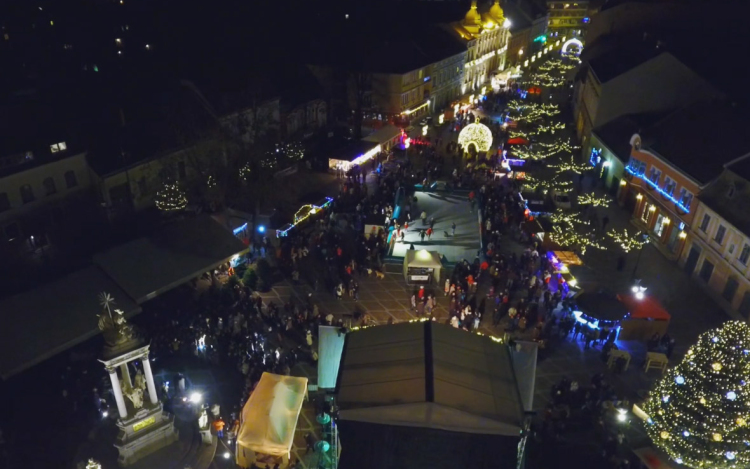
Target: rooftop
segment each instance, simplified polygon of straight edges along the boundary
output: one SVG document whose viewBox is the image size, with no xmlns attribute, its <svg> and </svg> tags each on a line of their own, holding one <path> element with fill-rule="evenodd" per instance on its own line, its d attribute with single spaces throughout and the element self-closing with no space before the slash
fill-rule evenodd
<svg viewBox="0 0 750 469">
<path fill-rule="evenodd" d="M 0 301 L 0 318 L 3 322 L 3 326 L 0 330 L 0 376 L 5 379 L 47 359 L 99 333 L 97 316 L 102 310 L 97 296 L 102 292 L 107 292 L 116 300 L 115 307 L 124 311 L 129 316 L 141 310 L 121 288 L 97 267 L 90 266 L 35 289 L 4 299 Z"/>
<path fill-rule="evenodd" d="M 745 234 L 750 234 L 750 211 L 746 208 L 750 207 L 750 157 L 746 156 L 727 166 L 725 172 L 708 186 L 698 197 L 708 207 Z"/>
<path fill-rule="evenodd" d="M 245 251 L 247 247 L 229 231 L 208 216 L 197 216 L 176 220 L 162 227 L 150 236 L 137 239 L 94 256 L 94 263 L 108 275 L 132 298 L 140 304 L 164 292 L 189 281 L 207 271 L 213 269 Z"/>
<path fill-rule="evenodd" d="M 642 147 L 654 152 L 682 170 L 702 185 L 711 181 L 721 173 L 724 165 L 750 152 L 750 122 L 746 118 L 746 113 L 738 107 L 725 102 L 715 101 L 710 103 L 696 103 L 678 110 L 641 132 Z"/>
<path fill-rule="evenodd" d="M 642 113 L 622 116 L 594 129 L 593 132 L 602 143 L 608 147 L 610 151 L 624 163 L 629 160 L 631 151 L 630 139 L 636 133 L 652 125 L 665 117 L 669 113 Z"/>
</svg>

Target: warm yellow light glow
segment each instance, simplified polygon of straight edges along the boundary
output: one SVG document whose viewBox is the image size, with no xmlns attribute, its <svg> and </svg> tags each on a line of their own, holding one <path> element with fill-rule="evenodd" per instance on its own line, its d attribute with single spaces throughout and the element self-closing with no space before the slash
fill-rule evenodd
<svg viewBox="0 0 750 469">
<path fill-rule="evenodd" d="M 681 231 L 679 235 L 680 240 L 681 239 L 685 239 L 687 235 L 688 234 L 684 231 Z"/>
<path fill-rule="evenodd" d="M 569 281 L 568 280 L 568 284 L 572 287 L 575 287 L 577 284 L 577 280 L 574 278 Z"/>
<path fill-rule="evenodd" d="M 523 48 L 520 48 L 518 52 L 519 55 L 523 55 L 524 53 L 524 52 Z"/>
<path fill-rule="evenodd" d="M 422 128 L 422 135 L 425 136 L 428 134 L 428 125 L 424 125 Z"/>
<path fill-rule="evenodd" d="M 510 28 L 512 24 L 510 20 L 506 18 L 504 21 L 503 26 L 505 28 Z"/>
<path fill-rule="evenodd" d="M 642 200 L 643 197 L 642 194 L 638 194 L 636 198 L 638 199 L 636 200 L 640 200 L 638 201 Z"/>
<path fill-rule="evenodd" d="M 711 365 L 712 367 L 712 369 L 716 371 L 720 371 L 723 367 L 722 366 L 719 362 L 715 362 Z"/>
<path fill-rule="evenodd" d="M 483 124 L 474 123 L 468 125 L 459 133 L 458 140 L 459 145 L 461 145 L 464 151 L 468 151 L 469 145 L 473 143 L 475 145 L 478 152 L 486 152 L 490 150 L 493 139 L 491 130 Z"/>
<path fill-rule="evenodd" d="M 652 212 L 654 212 L 656 210 L 656 206 L 652 205 L 649 207 L 649 211 Z"/>
<path fill-rule="evenodd" d="M 409 110 L 402 112 L 403 115 L 409 115 L 429 105 L 429 99 L 427 102 L 421 105 Z"/>
<path fill-rule="evenodd" d="M 624 186 L 628 184 L 627 183 L 625 180 L 621 180 L 620 182 L 620 186 Z"/>
<path fill-rule="evenodd" d="M 672 221 L 668 218 L 666 218 L 663 220 L 663 224 L 665 225 L 669 225 L 671 222 Z"/>
<path fill-rule="evenodd" d="M 445 118 L 444 114 L 440 114 L 438 119 L 439 123 L 439 124 L 443 124 L 444 122 L 444 116 Z"/>
</svg>

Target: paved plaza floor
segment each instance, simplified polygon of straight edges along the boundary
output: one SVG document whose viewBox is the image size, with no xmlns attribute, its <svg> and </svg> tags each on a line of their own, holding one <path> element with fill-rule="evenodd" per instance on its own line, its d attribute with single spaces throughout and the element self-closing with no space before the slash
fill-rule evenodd
<svg viewBox="0 0 750 469">
<path fill-rule="evenodd" d="M 417 203 L 412 205 L 411 211 L 413 220 L 406 232 L 404 242 L 397 242 L 394 247 L 392 255 L 396 257 L 403 257 L 412 244 L 417 249 L 425 249 L 439 252 L 450 264 L 466 259 L 471 261 L 475 258 L 480 247 L 480 237 L 477 210 L 470 211 L 470 205 L 465 195 L 449 195 L 445 193 L 434 193 L 416 192 Z M 434 233 L 430 239 L 421 240 L 420 231 L 426 230 L 429 226 L 424 226 L 419 218 L 422 211 L 426 211 L 428 222 L 431 217 L 435 217 Z M 451 228 L 452 222 L 456 224 L 455 236 Z"/>
</svg>

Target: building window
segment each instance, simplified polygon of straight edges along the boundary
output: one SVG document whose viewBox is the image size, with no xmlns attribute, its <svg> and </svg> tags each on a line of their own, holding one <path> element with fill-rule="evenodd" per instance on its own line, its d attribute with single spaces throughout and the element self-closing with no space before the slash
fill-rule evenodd
<svg viewBox="0 0 750 469">
<path fill-rule="evenodd" d="M 48 196 L 56 193 L 56 188 L 54 180 L 52 177 L 48 177 L 44 179 L 43 184 L 45 191 L 45 195 Z"/>
<path fill-rule="evenodd" d="M 75 187 L 78 185 L 76 176 L 74 171 L 70 170 L 65 173 L 65 177 L 66 185 L 68 189 Z"/>
<path fill-rule="evenodd" d="M 28 184 L 23 184 L 25 185 L 21 186 L 20 191 L 21 197 L 24 204 L 32 202 L 35 200 L 32 187 Z"/>
<path fill-rule="evenodd" d="M 690 210 L 690 206 L 694 195 L 685 189 L 683 187 L 680 192 L 679 203 L 688 211 Z"/>
<path fill-rule="evenodd" d="M 654 185 L 658 187 L 661 174 L 661 171 L 657 169 L 654 167 L 652 167 L 649 173 L 649 179 Z"/>
<path fill-rule="evenodd" d="M 702 232 L 707 233 L 711 218 L 708 214 L 704 214 L 704 216 L 702 220 L 699 228 Z"/>
<path fill-rule="evenodd" d="M 722 225 L 720 225 L 718 229 L 714 238 L 714 241 L 720 245 L 722 244 L 726 232 L 726 228 Z"/>
<path fill-rule="evenodd" d="M 743 265 L 747 265 L 748 260 L 750 257 L 750 245 L 746 244 L 745 244 L 740 254 L 738 259 Z"/>
<path fill-rule="evenodd" d="M 631 172 L 639 176 L 643 176 L 645 172 L 646 168 L 646 163 L 633 158 L 631 158 L 629 162 L 628 167 Z"/>
<path fill-rule="evenodd" d="M 643 222 L 648 223 L 650 218 L 650 214 L 655 210 L 654 206 L 647 203 L 645 203 L 643 207 L 643 212 L 642 210 L 641 218 Z"/>
<path fill-rule="evenodd" d="M 707 284 L 710 280 L 711 276 L 714 269 L 714 265 L 710 262 L 708 260 L 704 260 L 699 273 L 699 277 Z"/>
<path fill-rule="evenodd" d="M 4 193 L 0 193 L 0 212 L 2 212 L 6 211 L 10 209 L 10 203 L 9 198 L 7 193 L 3 192 Z"/>
<path fill-rule="evenodd" d="M 61 142 L 50 145 L 50 149 L 52 153 L 56 153 L 67 149 L 66 142 L 62 141 L 64 142 Z"/>
<path fill-rule="evenodd" d="M 676 181 L 672 180 L 669 176 L 665 176 L 665 180 L 664 191 L 667 195 L 672 196 L 676 187 Z"/>
<path fill-rule="evenodd" d="M 733 277 L 728 278 L 724 289 L 722 293 L 723 298 L 730 303 L 732 303 L 735 295 L 737 291 L 739 285 L 738 281 Z"/>
<path fill-rule="evenodd" d="M 654 232 L 657 237 L 661 237 L 664 233 L 664 229 L 668 226 L 670 222 L 669 218 L 664 216 L 660 213 L 657 218 L 656 222 L 654 226 Z"/>
</svg>

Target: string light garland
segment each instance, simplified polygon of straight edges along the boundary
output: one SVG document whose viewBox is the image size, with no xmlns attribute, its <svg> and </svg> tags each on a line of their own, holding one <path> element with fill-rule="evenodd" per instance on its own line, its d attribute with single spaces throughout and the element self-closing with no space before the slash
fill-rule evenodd
<svg viewBox="0 0 750 469">
<path fill-rule="evenodd" d="M 548 234 L 553 242 L 564 248 L 571 248 L 575 247 L 579 249 L 581 254 L 584 256 L 588 247 L 594 248 L 602 250 L 606 250 L 606 247 L 600 244 L 593 239 L 593 233 L 581 234 L 571 229 L 564 229 L 556 224 Z"/>
<path fill-rule="evenodd" d="M 645 429 L 653 442 L 673 459 L 688 467 L 699 469 L 737 469 L 750 467 L 750 428 L 747 424 L 750 415 L 750 325 L 740 321 L 729 321 L 719 328 L 701 334 L 696 344 L 690 348 L 682 362 L 667 372 L 654 388 L 644 406 L 644 410 L 650 417 Z"/>
<path fill-rule="evenodd" d="M 187 205 L 187 199 L 184 192 L 179 187 L 176 183 L 165 182 L 161 190 L 156 193 L 155 203 L 158 209 L 165 212 L 171 212 L 183 210 Z"/>
<path fill-rule="evenodd" d="M 547 166 L 555 168 L 558 170 L 558 174 L 570 171 L 577 174 L 581 174 L 589 171 L 595 168 L 589 164 L 576 163 L 573 156 L 571 154 L 570 158 L 570 162 L 562 162 L 556 165 L 549 165 Z"/>
<path fill-rule="evenodd" d="M 513 149 L 513 154 L 517 157 L 522 159 L 543 160 L 552 157 L 561 153 L 571 153 L 578 147 L 572 146 L 568 140 L 558 139 L 557 141 L 549 144 L 541 142 L 536 143 L 531 146 L 521 146 Z"/>
<path fill-rule="evenodd" d="M 626 253 L 628 253 L 633 250 L 638 250 L 643 248 L 648 242 L 640 231 L 632 235 L 628 233 L 627 229 L 623 229 L 623 232 L 618 232 L 615 228 L 607 232 L 607 236 L 611 237 L 616 244 Z"/>
<path fill-rule="evenodd" d="M 579 205 L 591 205 L 595 207 L 607 207 L 611 204 L 612 200 L 609 196 L 598 197 L 592 193 L 586 193 L 578 196 L 577 200 Z"/>
<path fill-rule="evenodd" d="M 539 180 L 527 174 L 525 178 L 522 182 L 524 186 L 533 191 L 541 190 L 545 194 L 551 190 L 558 192 L 566 192 L 570 190 L 573 184 L 571 181 L 565 181 L 560 179 L 556 176 L 549 180 Z"/>
</svg>

